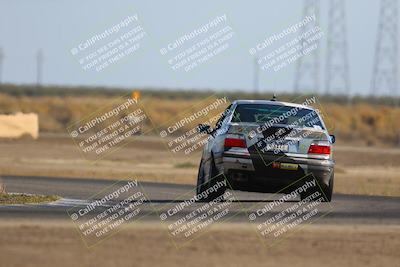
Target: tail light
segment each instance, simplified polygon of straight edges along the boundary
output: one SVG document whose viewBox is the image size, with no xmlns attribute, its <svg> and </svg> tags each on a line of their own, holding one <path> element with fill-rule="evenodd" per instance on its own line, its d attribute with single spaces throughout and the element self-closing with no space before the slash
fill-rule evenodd
<svg viewBox="0 0 400 267">
<path fill-rule="evenodd" d="M 309 154 L 330 154 L 331 152 L 331 147 L 326 145 L 311 144 L 308 151 Z"/>
<path fill-rule="evenodd" d="M 224 147 L 226 148 L 237 147 L 242 148 L 246 148 L 246 141 L 244 139 L 232 138 L 226 138 L 224 143 Z"/>
</svg>

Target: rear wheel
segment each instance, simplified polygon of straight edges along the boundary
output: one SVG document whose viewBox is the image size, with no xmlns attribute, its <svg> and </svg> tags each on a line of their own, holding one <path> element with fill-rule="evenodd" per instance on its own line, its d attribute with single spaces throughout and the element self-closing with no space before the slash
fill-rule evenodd
<svg viewBox="0 0 400 267">
<path fill-rule="evenodd" d="M 331 202 L 333 192 L 334 180 L 334 174 L 333 172 L 331 178 L 329 182 L 329 186 L 325 187 L 323 187 L 323 190 L 325 202 Z"/>
<path fill-rule="evenodd" d="M 203 166 L 202 161 L 200 161 L 198 173 L 197 182 L 196 193 L 197 195 L 202 193 L 204 190 L 204 181 L 205 183 L 204 174 L 204 170 Z"/>
<path fill-rule="evenodd" d="M 310 189 L 305 192 L 301 194 L 301 200 L 304 200 L 311 196 L 315 193 L 317 192 L 321 193 L 316 197 L 311 198 L 313 199 L 309 199 L 309 201 L 313 201 L 319 199 L 320 197 L 324 198 L 322 202 L 331 202 L 332 198 L 334 181 L 334 174 L 333 172 L 329 181 L 329 185 L 328 186 L 322 183 L 317 184 L 316 188 Z"/>
<path fill-rule="evenodd" d="M 223 195 L 226 190 L 226 182 L 224 177 L 222 174 L 218 174 L 216 166 L 213 157 L 211 160 L 209 170 L 209 176 L 207 181 L 205 181 L 205 176 L 204 167 L 201 162 L 200 165 L 198 174 L 197 187 L 196 194 L 202 194 L 203 192 L 207 192 L 207 195 L 200 200 L 205 201 L 212 201 L 217 199 L 223 201 Z"/>
</svg>

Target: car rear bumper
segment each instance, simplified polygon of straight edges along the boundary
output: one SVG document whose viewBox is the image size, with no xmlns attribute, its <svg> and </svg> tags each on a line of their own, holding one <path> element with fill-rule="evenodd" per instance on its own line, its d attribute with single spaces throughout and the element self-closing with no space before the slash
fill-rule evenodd
<svg viewBox="0 0 400 267">
<path fill-rule="evenodd" d="M 332 176 L 335 162 L 327 156 L 318 157 L 320 158 L 304 155 L 282 154 L 275 155 L 274 153 L 261 155 L 259 154 L 238 154 L 224 153 L 222 156 L 222 168 L 223 172 L 233 186 L 237 189 L 252 191 L 268 192 L 272 192 L 300 179 L 308 176 L 316 178 L 318 182 L 327 186 Z M 297 166 L 297 169 L 293 169 L 281 168 L 281 166 Z"/>
</svg>

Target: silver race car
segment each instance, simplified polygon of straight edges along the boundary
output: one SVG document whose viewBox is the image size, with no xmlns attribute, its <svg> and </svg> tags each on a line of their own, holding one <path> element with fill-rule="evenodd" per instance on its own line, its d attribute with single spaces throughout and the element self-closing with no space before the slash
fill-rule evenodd
<svg viewBox="0 0 400 267">
<path fill-rule="evenodd" d="M 286 193 L 296 189 L 293 185 L 298 181 L 313 181 L 317 182 L 312 190 L 298 190 L 300 198 L 307 201 L 309 196 L 319 190 L 323 197 L 323 201 L 331 201 L 333 188 L 334 174 L 334 161 L 332 155 L 332 145 L 335 141 L 335 137 L 329 134 L 325 125 L 318 111 L 306 104 L 297 104 L 277 101 L 274 97 L 272 100 L 238 100 L 233 102 L 224 112 L 213 129 L 210 125 L 199 124 L 198 131 L 209 136 L 203 151 L 199 167 L 197 185 L 197 194 L 207 193 L 203 200 L 210 201 L 222 197 L 226 189 L 240 190 L 244 191 L 274 193 L 278 192 Z"/>
</svg>

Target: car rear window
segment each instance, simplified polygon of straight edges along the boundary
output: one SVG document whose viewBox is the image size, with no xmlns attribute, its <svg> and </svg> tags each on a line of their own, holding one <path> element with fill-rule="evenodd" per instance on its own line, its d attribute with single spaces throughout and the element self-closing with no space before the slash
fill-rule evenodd
<svg viewBox="0 0 400 267">
<path fill-rule="evenodd" d="M 280 124 L 291 125 L 301 127 L 314 127 L 323 129 L 324 128 L 318 115 L 316 111 L 308 109 L 293 107 L 276 105 L 264 104 L 241 104 L 236 107 L 233 117 L 232 122 L 266 123 L 272 124 Z"/>
</svg>

